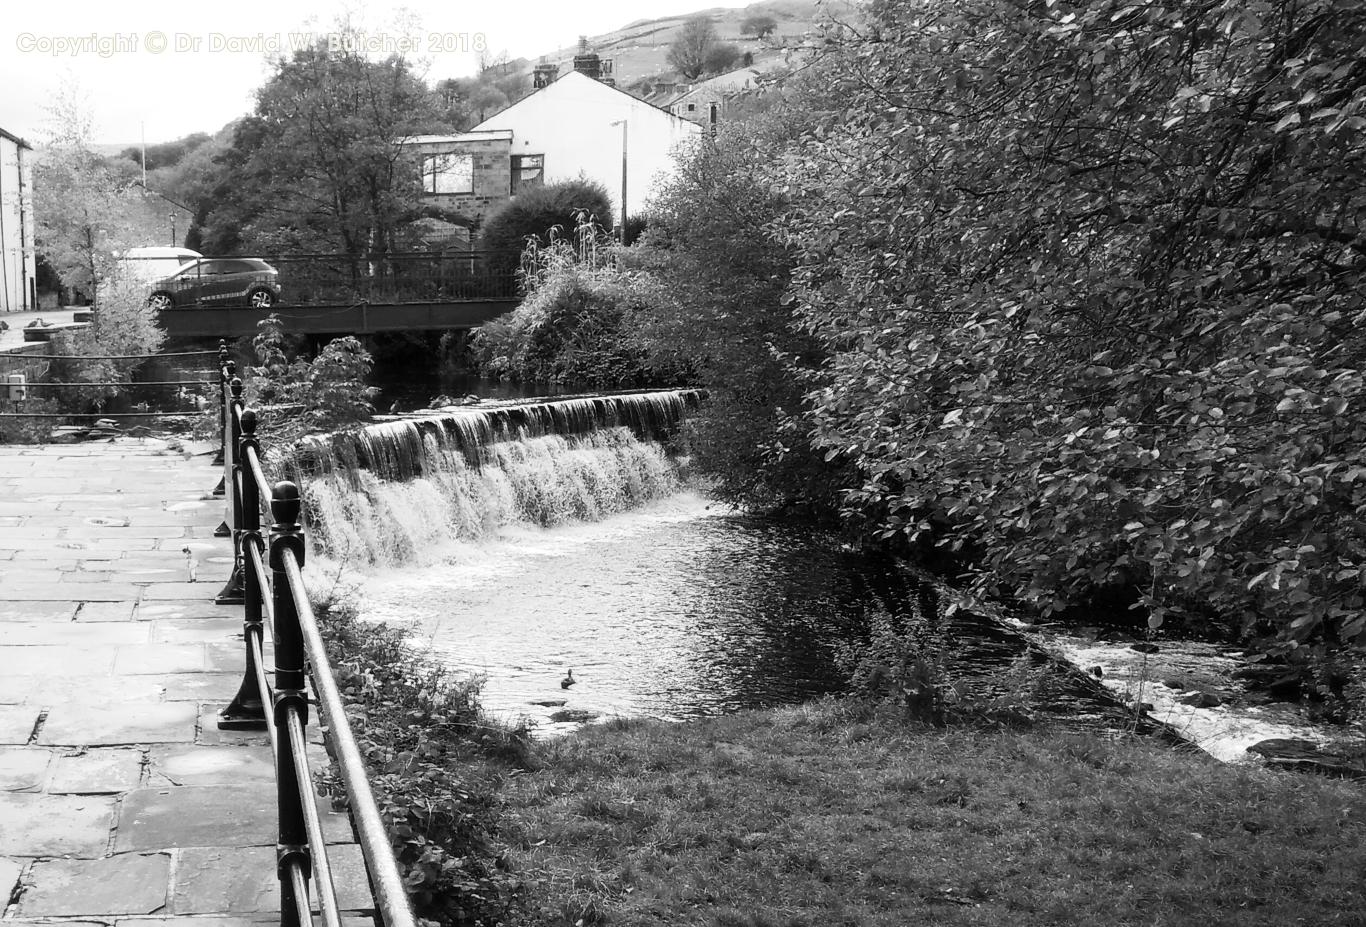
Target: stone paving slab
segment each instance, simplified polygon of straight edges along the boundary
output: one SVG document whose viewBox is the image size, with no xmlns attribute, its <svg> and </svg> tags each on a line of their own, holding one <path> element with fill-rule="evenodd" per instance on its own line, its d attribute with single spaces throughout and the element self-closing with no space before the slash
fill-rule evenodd
<svg viewBox="0 0 1366 927">
<path fill-rule="evenodd" d="M 177 786 L 214 785 L 240 785 L 246 783 L 275 783 L 273 754 L 269 746 L 156 746 L 150 752 L 149 763 L 151 772 Z"/>
<path fill-rule="evenodd" d="M 88 794 L 107 793 L 123 793 L 140 786 L 146 759 L 142 750 L 129 748 L 81 750 L 58 754 L 51 780 L 46 790 L 51 794 L 74 793 Z"/>
<path fill-rule="evenodd" d="M 162 677 L 146 676 L 105 677 L 93 676 L 28 676 L 0 677 L 0 704 L 36 705 L 47 709 L 60 705 L 85 705 L 104 708 L 110 705 L 164 700 L 165 684 L 159 681 Z"/>
<path fill-rule="evenodd" d="M 0 601 L 0 621 L 31 623 L 37 620 L 63 622 L 72 620 L 80 606 L 80 602 L 72 600 L 36 603 L 30 602 L 18 603 Z"/>
<path fill-rule="evenodd" d="M 29 877 L 34 886 L 23 893 L 18 910 L 19 915 L 30 917 L 51 917 L 122 914 L 152 914 L 166 907 L 169 885 L 171 860 L 168 853 L 144 854 L 133 854 L 90 860 L 40 860 L 34 864 Z"/>
<path fill-rule="evenodd" d="M 237 646 L 244 647 L 243 643 L 244 623 L 240 616 L 228 618 L 165 619 L 154 621 L 151 630 L 151 638 L 153 643 L 213 642 L 229 642 L 238 641 Z"/>
<path fill-rule="evenodd" d="M 0 646 L 0 666 L 5 666 L 7 674 L 18 676 L 42 676 L 79 675 L 83 676 L 106 675 L 112 671 L 115 652 L 114 648 L 106 647 L 98 648 L 48 645 L 44 646 Z"/>
<path fill-rule="evenodd" d="M 272 872 L 276 857 L 274 847 L 183 849 L 179 857 L 171 909 L 177 914 L 252 914 L 278 911 L 280 903 L 279 881 Z M 372 910 L 373 903 L 359 846 L 336 847 L 328 853 L 339 907 L 343 911 Z"/>
<path fill-rule="evenodd" d="M 172 601 L 141 602 L 138 606 L 134 617 L 138 620 L 211 618 L 232 618 L 242 621 L 242 610 L 240 606 L 226 606 L 214 604 L 213 599 L 219 589 L 206 583 L 201 591 L 207 594 L 202 599 L 183 599 Z"/>
<path fill-rule="evenodd" d="M 0 826 L 0 927 L 260 927 L 278 922 L 274 765 L 266 732 L 219 731 L 216 711 L 237 693 L 245 663 L 241 607 L 214 604 L 232 568 L 231 545 L 212 534 L 223 517 L 223 501 L 207 495 L 222 473 L 204 457 L 186 460 L 160 442 L 123 440 L 95 445 L 0 447 L 0 667 Z M 346 814 L 327 811 L 323 817 L 349 927 L 372 927 L 367 882 Z M 327 763 L 316 718 L 308 728 L 313 768 Z"/>
<path fill-rule="evenodd" d="M 0 711 L 0 744 L 9 745 L 22 745 L 28 743 L 35 729 L 40 713 L 38 709 L 30 707 L 2 707 Z"/>
<path fill-rule="evenodd" d="M 136 602 L 142 594 L 143 587 L 130 583 L 105 582 L 75 591 L 66 583 L 30 584 L 7 583 L 0 586 L 0 600 L 12 602 L 47 601 L 62 601 L 74 598 L 83 601 L 123 601 Z"/>
<path fill-rule="evenodd" d="M 116 927 L 278 927 L 280 915 L 252 914 L 238 915 L 203 916 L 193 915 L 188 916 L 140 917 L 118 918 L 115 922 Z M 343 927 L 376 927 L 376 920 L 372 914 L 347 912 L 343 911 L 341 919 Z M 19 924 L 6 921 L 4 927 L 39 927 L 39 925 Z M 62 927 L 87 927 L 78 922 L 62 921 Z M 89 927 L 101 927 L 101 925 L 89 925 Z"/>
<path fill-rule="evenodd" d="M 15 887 L 23 871 L 24 865 L 21 861 L 12 859 L 0 858 L 0 899 L 8 900 L 12 895 Z M 7 927 L 10 922 L 6 922 Z"/>
<path fill-rule="evenodd" d="M 42 622 L 10 622 L 4 627 L 3 634 L 5 646 L 54 645 L 84 647 L 100 644 L 125 644 L 148 643 L 152 629 L 145 626 L 126 623 L 89 627 L 78 625 L 73 622 L 62 623 Z"/>
<path fill-rule="evenodd" d="M 115 806 L 114 798 L 87 796 L 56 796 L 21 793 L 3 793 L 0 799 L 0 855 L 33 857 L 69 855 L 94 858 L 104 855 L 108 844 Z"/>
<path fill-rule="evenodd" d="M 51 710 L 38 738 L 39 744 L 76 746 L 194 742 L 199 713 L 193 703 L 135 703 L 109 707 L 93 707 L 85 705 L 61 705 Z"/>
<path fill-rule="evenodd" d="M 159 643 L 119 647 L 112 672 L 116 675 L 132 675 L 198 673 L 206 669 L 206 645 L 202 643 Z"/>
<path fill-rule="evenodd" d="M 170 847 L 274 846 L 278 835 L 277 798 L 273 783 L 224 786 L 187 786 L 168 788 L 144 788 L 127 793 L 124 797 L 114 851 L 120 853 Z M 326 810 L 326 804 L 320 810 L 324 835 L 330 843 L 352 842 L 349 820 L 344 814 Z"/>
<path fill-rule="evenodd" d="M 154 679 L 164 686 L 164 697 L 166 701 L 187 701 L 227 703 L 233 700 L 240 688 L 243 673 L 199 673 L 149 677 L 142 678 Z M 212 724 L 216 723 L 214 719 L 208 719 L 205 723 Z"/>
<path fill-rule="evenodd" d="M 41 788 L 46 779 L 47 770 L 51 761 L 51 753 L 46 750 L 21 749 L 13 747 L 0 747 L 0 791 L 35 791 Z"/>
<path fill-rule="evenodd" d="M 92 602 L 88 601 L 83 603 L 75 617 L 76 621 L 83 623 L 114 622 L 127 622 L 133 620 L 136 606 L 133 602 Z"/>
</svg>

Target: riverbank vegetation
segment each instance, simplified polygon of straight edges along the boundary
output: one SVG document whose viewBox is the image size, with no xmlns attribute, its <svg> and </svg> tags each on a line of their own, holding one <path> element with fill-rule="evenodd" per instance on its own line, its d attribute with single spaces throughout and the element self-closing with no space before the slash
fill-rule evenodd
<svg viewBox="0 0 1366 927">
<path fill-rule="evenodd" d="M 460 676 L 415 652 L 403 628 L 358 620 L 351 609 L 326 597 L 314 607 L 347 709 L 347 718 L 369 771 L 369 779 L 408 893 L 418 915 L 444 925 L 495 925 L 503 922 L 523 887 L 516 873 L 509 872 L 496 836 L 500 828 L 498 786 L 512 771 L 535 765 L 526 730 L 490 723 L 478 707 L 478 680 Z M 321 775 L 320 787 L 340 808 L 346 805 L 345 788 L 334 766 Z"/>
<path fill-rule="evenodd" d="M 359 620 L 343 605 L 324 600 L 316 608 L 358 741 L 417 914 L 441 925 L 614 925 L 690 923 L 729 927 L 839 923 L 844 925 L 1082 923 L 1199 925 L 1237 920 L 1252 925 L 1355 923 L 1362 900 L 1356 875 L 1366 863 L 1366 799 L 1356 783 L 1247 766 L 1224 766 L 1201 752 L 1134 735 L 1064 731 L 1025 710 L 1004 724 L 986 712 L 949 726 L 920 723 L 907 702 L 849 697 L 676 724 L 614 720 L 553 741 L 532 741 L 527 731 L 492 722 L 478 708 L 478 682 L 430 662 L 398 628 Z M 322 785 L 344 803 L 340 782 L 329 773 Z"/>
<path fill-rule="evenodd" d="M 1304 670 L 1308 689 L 1334 684 L 1312 676 L 1327 651 L 1356 648 L 1366 633 L 1362 580 L 1366 559 L 1362 349 L 1366 135 L 1365 13 L 1338 0 L 1142 4 L 1121 0 L 1084 5 L 957 0 L 929 5 L 877 2 L 849 23 L 831 23 L 822 49 L 797 76 L 769 86 L 692 153 L 656 203 L 650 231 L 619 263 L 650 268 L 666 296 L 640 312 L 655 356 L 687 355 L 695 378 L 714 392 L 693 464 L 732 498 L 762 506 L 837 516 L 865 541 L 938 561 L 975 594 L 1009 599 L 1039 617 L 1100 608 L 1147 629 L 1196 630 L 1251 642 L 1261 656 Z"/>
</svg>

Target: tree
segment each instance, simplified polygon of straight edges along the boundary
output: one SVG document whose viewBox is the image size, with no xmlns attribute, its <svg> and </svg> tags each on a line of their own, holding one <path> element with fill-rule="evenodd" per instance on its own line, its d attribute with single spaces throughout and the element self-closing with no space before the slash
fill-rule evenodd
<svg viewBox="0 0 1366 927">
<path fill-rule="evenodd" d="M 805 386 L 800 372 L 820 364 L 823 351 L 815 339 L 794 329 L 795 313 L 786 292 L 797 251 L 774 234 L 775 224 L 792 204 L 776 183 L 775 165 L 808 127 L 806 108 L 798 106 L 759 116 L 743 124 L 723 123 L 715 139 L 682 154 L 676 174 L 659 190 L 642 244 L 627 254 L 658 281 L 662 298 L 642 312 L 643 333 L 659 366 L 673 365 L 690 371 L 691 379 L 709 392 L 708 404 L 689 424 L 696 468 L 711 479 L 719 496 L 761 510 L 803 514 L 833 520 L 849 473 L 841 464 L 828 464 L 807 439 L 802 414 Z"/>
<path fill-rule="evenodd" d="M 766 14 L 756 14 L 746 17 L 742 22 L 740 28 L 742 35 L 752 35 L 759 39 L 763 39 L 775 31 L 778 23 L 773 16 Z"/>
<path fill-rule="evenodd" d="M 739 48 L 731 43 L 719 43 L 712 46 L 705 56 L 705 70 L 709 73 L 719 74 L 730 71 L 741 55 Z"/>
<path fill-rule="evenodd" d="M 222 157 L 232 195 L 205 217 L 204 240 L 260 251 L 303 250 L 369 254 L 391 250 L 394 231 L 417 211 L 421 193 L 416 161 L 405 149 L 405 141 L 440 124 L 431 94 L 403 57 L 394 55 L 379 62 L 320 40 L 317 45 L 278 59 L 266 84 L 257 91 L 255 113 L 237 124 L 230 152 Z"/>
<path fill-rule="evenodd" d="M 144 165 L 144 152 L 146 170 L 151 171 L 176 165 L 187 155 L 211 140 L 208 133 L 198 132 L 173 141 L 144 147 L 134 146 L 124 149 L 118 156 L 131 161 L 140 168 Z"/>
<path fill-rule="evenodd" d="M 695 79 L 707 70 L 707 56 L 717 41 L 716 32 L 709 18 L 697 17 L 687 21 L 671 44 L 666 59 L 668 64 L 689 80 Z"/>
<path fill-rule="evenodd" d="M 65 286 L 85 294 L 95 305 L 98 313 L 101 295 L 114 280 L 119 252 L 149 237 L 137 184 L 138 172 L 131 163 L 99 154 L 93 146 L 93 117 L 75 85 L 65 85 L 50 106 L 46 143 L 35 167 L 34 188 L 35 237 L 37 249 Z"/>
<path fill-rule="evenodd" d="M 828 355 L 808 381 L 813 439 L 833 459 L 852 463 L 864 478 L 845 500 L 889 541 L 932 541 L 964 554 L 976 592 L 1014 594 L 1047 613 L 1123 591 L 1155 629 L 1174 616 L 1212 617 L 1242 634 L 1280 633 L 1274 654 L 1313 653 L 1311 644 L 1361 641 L 1366 624 L 1361 582 L 1366 565 L 1366 408 L 1361 358 L 1365 352 L 1366 68 L 1360 57 L 1366 9 L 1329 0 L 1149 4 L 1107 0 L 1076 6 L 953 0 L 929 6 L 877 3 L 863 28 L 842 37 L 824 73 L 842 105 L 819 109 L 814 130 L 787 152 L 779 185 L 795 200 L 782 222 L 796 257 L 793 279 L 802 325 Z"/>
</svg>

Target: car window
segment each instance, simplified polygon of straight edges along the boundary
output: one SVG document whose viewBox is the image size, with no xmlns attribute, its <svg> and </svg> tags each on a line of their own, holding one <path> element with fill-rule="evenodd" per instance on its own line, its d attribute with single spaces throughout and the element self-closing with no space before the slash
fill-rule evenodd
<svg viewBox="0 0 1366 927">
<path fill-rule="evenodd" d="M 256 273 L 261 271 L 258 267 L 247 261 L 242 261 L 228 261 L 222 262 L 225 266 L 224 273 Z"/>
</svg>

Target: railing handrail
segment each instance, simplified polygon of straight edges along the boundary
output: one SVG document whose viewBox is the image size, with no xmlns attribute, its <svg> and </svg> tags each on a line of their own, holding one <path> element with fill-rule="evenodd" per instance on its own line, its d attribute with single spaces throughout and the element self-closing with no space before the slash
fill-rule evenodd
<svg viewBox="0 0 1366 927">
<path fill-rule="evenodd" d="M 296 484 L 284 480 L 272 486 L 267 481 L 256 434 L 259 417 L 242 402 L 242 384 L 220 341 L 221 430 L 223 441 L 225 523 L 234 539 L 234 573 L 216 601 L 243 605 L 247 667 L 236 697 L 220 714 L 219 727 L 267 729 L 276 761 L 277 795 L 280 816 L 276 866 L 281 885 L 281 927 L 311 925 L 308 878 L 311 874 L 324 927 L 340 927 L 340 916 L 307 755 L 307 721 L 306 666 L 311 665 L 313 686 L 347 794 L 376 905 L 386 927 L 415 927 L 416 922 L 369 781 L 303 580 L 304 538 L 300 492 Z M 273 683 L 264 671 L 264 634 L 268 623 L 276 647 Z M 272 517 L 269 546 L 261 534 L 261 515 Z"/>
</svg>

